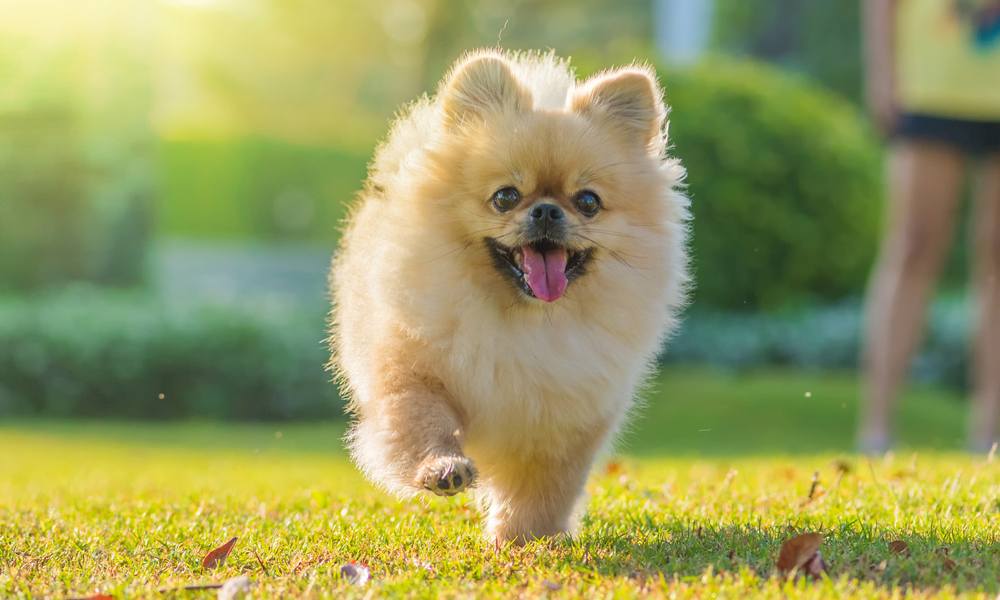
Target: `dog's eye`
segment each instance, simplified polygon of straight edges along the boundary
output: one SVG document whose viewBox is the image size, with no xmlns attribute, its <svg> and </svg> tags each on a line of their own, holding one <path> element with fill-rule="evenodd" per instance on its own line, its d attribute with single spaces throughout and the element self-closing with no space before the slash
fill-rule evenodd
<svg viewBox="0 0 1000 600">
<path fill-rule="evenodd" d="M 505 187 L 496 191 L 491 198 L 491 202 L 494 208 L 500 212 L 506 212 L 514 208 L 519 202 L 521 198 L 519 191 L 515 188 L 511 187 Z"/>
<path fill-rule="evenodd" d="M 582 214 L 588 217 L 593 217 L 602 207 L 601 200 L 597 194 L 589 190 L 584 190 L 577 193 L 573 200 L 576 207 Z"/>
</svg>

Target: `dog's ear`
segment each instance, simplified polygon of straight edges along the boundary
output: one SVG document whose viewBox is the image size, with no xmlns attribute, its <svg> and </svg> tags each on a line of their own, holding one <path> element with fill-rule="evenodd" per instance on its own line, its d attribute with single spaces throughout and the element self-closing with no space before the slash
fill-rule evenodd
<svg viewBox="0 0 1000 600">
<path fill-rule="evenodd" d="M 571 110 L 607 121 L 627 137 L 651 149 L 662 147 L 661 133 L 667 112 L 663 102 L 662 93 L 653 71 L 647 67 L 633 66 L 598 74 L 587 81 L 570 98 Z"/>
<path fill-rule="evenodd" d="M 493 52 L 481 52 L 470 55 L 457 63 L 444 84 L 442 91 L 444 119 L 449 127 L 457 127 L 468 121 L 482 118 L 488 114 L 508 111 L 515 112 L 530 110 L 532 103 L 531 95 L 518 81 L 508 62 L 501 54 Z"/>
</svg>

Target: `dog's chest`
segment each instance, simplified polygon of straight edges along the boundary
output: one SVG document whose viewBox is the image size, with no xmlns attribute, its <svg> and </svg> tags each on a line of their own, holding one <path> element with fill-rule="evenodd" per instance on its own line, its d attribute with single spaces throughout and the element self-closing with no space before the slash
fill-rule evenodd
<svg viewBox="0 0 1000 600">
<path fill-rule="evenodd" d="M 617 421 L 627 409 L 635 387 L 644 372 L 645 357 L 623 340 L 585 323 L 564 323 L 549 321 L 530 323 L 505 323 L 485 322 L 481 319 L 464 319 L 443 345 L 445 371 L 440 377 L 465 413 L 470 441 L 488 446 L 510 448 L 515 445 L 527 450 L 540 444 L 556 444 L 561 437 L 572 437 Z"/>
</svg>

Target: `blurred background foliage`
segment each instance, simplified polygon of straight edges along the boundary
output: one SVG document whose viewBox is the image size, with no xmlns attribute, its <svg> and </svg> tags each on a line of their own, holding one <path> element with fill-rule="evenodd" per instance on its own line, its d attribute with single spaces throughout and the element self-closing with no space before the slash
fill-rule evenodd
<svg viewBox="0 0 1000 600">
<path fill-rule="evenodd" d="M 498 44 L 511 49 L 550 49 L 571 58 L 581 76 L 638 58 L 658 66 L 672 108 L 671 141 L 689 170 L 697 292 L 685 326 L 663 359 L 742 368 L 771 363 L 814 368 L 852 368 L 858 358 L 859 299 L 873 254 L 881 208 L 880 147 L 861 116 L 858 3 L 835 0 L 716 0 L 706 13 L 704 3 L 679 0 L 87 0 L 0 0 L 0 365 L 0 413 L 180 418 L 196 416 L 250 419 L 314 418 L 340 412 L 324 363 L 325 271 L 345 209 L 362 183 L 368 158 L 400 105 L 432 90 L 447 66 L 465 49 Z M 952 292 L 935 313 L 930 342 L 917 367 L 925 379 L 963 385 L 966 311 L 961 297 Z M 670 26 L 685 8 L 701 15 L 706 42 L 692 62 L 672 53 Z"/>
<path fill-rule="evenodd" d="M 875 248 L 881 201 L 879 148 L 858 118 L 856 108 L 831 93 L 757 62 L 710 61 L 698 66 L 664 71 L 661 77 L 666 83 L 673 116 L 670 127 L 671 142 L 687 168 L 693 218 L 692 256 L 696 282 L 694 305 L 739 310 L 776 309 L 849 297 L 862 289 Z"/>
<path fill-rule="evenodd" d="M 713 43 L 717 49 L 726 53 L 749 56 L 808 76 L 837 94 L 855 103 L 860 103 L 862 96 L 862 68 L 860 22 L 860 2 L 846 2 L 838 0 L 724 0 L 715 3 L 716 9 L 713 32 Z"/>
</svg>

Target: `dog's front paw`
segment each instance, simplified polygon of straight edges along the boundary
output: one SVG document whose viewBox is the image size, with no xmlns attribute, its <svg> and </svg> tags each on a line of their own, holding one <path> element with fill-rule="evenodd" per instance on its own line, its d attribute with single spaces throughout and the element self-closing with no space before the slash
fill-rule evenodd
<svg viewBox="0 0 1000 600">
<path fill-rule="evenodd" d="M 430 457 L 424 461 L 418 469 L 416 484 L 421 487 L 441 496 L 452 496 L 461 492 L 473 485 L 476 478 L 477 472 L 471 460 L 462 456 L 447 456 L 443 457 Z"/>
</svg>

